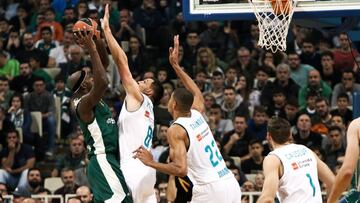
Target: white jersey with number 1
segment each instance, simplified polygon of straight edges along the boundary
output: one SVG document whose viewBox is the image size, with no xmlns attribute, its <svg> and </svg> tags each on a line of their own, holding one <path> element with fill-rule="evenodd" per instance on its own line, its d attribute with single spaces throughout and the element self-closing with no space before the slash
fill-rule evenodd
<svg viewBox="0 0 360 203">
<path fill-rule="evenodd" d="M 313 152 L 305 146 L 301 145 L 293 144 L 289 144 L 275 150 L 269 153 L 276 156 L 280 159 L 283 166 L 284 171 L 279 183 L 278 196 L 281 203 L 291 203 L 295 202 L 300 203 L 322 203 L 322 198 L 320 186 L 318 179 L 317 160 Z"/>
<path fill-rule="evenodd" d="M 193 189 L 193 193 L 192 202 L 211 202 L 234 203 L 239 203 L 241 200 L 241 193 L 239 185 L 231 171 L 227 167 L 221 155 L 209 126 L 199 111 L 195 110 L 191 110 L 191 117 L 179 117 L 173 124 L 183 127 L 187 133 L 189 140 L 189 147 L 187 153 L 188 175 L 194 186 Z"/>
<path fill-rule="evenodd" d="M 132 158 L 133 152 L 142 145 L 148 150 L 152 147 L 152 142 L 154 126 L 154 119 L 153 104 L 149 97 L 143 94 L 144 99 L 140 107 L 135 111 L 129 112 L 126 107 L 126 101 L 123 105 L 118 119 L 119 133 L 120 166 L 126 181 L 131 191 L 135 203 L 155 203 L 156 199 L 154 191 L 154 187 L 156 180 L 156 173 L 155 169 L 146 166 L 138 159 Z"/>
</svg>

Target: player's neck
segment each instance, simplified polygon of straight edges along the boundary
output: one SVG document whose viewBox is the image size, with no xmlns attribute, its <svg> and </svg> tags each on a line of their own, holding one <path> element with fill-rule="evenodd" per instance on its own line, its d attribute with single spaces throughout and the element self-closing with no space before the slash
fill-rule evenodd
<svg viewBox="0 0 360 203">
<path fill-rule="evenodd" d="M 191 112 L 190 111 L 188 112 L 174 112 L 174 120 L 175 120 L 180 117 L 190 117 L 191 116 Z"/>
<path fill-rule="evenodd" d="M 289 142 L 287 142 L 282 144 L 272 143 L 272 145 L 274 149 L 275 151 L 275 149 L 283 147 L 292 143 Z"/>
</svg>

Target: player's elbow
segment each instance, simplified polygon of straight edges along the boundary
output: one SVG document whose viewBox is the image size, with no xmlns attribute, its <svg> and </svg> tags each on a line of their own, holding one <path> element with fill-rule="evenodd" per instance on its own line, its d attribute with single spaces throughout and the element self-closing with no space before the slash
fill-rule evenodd
<svg viewBox="0 0 360 203">
<path fill-rule="evenodd" d="M 185 177 L 187 174 L 187 167 L 179 167 L 176 172 L 176 176 L 181 177 Z"/>
</svg>

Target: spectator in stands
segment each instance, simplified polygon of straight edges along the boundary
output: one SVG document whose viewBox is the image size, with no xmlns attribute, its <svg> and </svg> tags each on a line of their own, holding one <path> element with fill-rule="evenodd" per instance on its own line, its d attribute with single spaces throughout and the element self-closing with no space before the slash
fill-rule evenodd
<svg viewBox="0 0 360 203">
<path fill-rule="evenodd" d="M 145 29 L 146 37 L 146 41 L 147 39 L 146 45 L 152 45 L 156 46 L 159 40 L 157 35 L 159 27 L 166 24 L 166 18 L 161 14 L 159 10 L 156 9 L 155 1 L 153 0 L 144 0 L 141 6 L 133 10 L 133 17 L 135 21 L 135 22 L 139 23 L 139 25 Z"/>
<path fill-rule="evenodd" d="M 45 21 L 42 23 L 38 25 L 38 30 L 36 38 L 36 40 L 44 39 L 42 28 L 47 27 L 51 28 L 53 34 L 52 35 L 52 39 L 58 42 L 60 42 L 63 40 L 64 34 L 63 28 L 61 24 L 60 23 L 55 21 L 56 14 L 54 9 L 50 7 L 51 8 L 47 8 L 44 12 L 45 17 Z"/>
<path fill-rule="evenodd" d="M 72 197 L 68 199 L 67 202 L 68 203 L 82 203 L 81 199 L 78 197 Z"/>
<path fill-rule="evenodd" d="M 328 133 L 328 129 L 331 125 L 331 118 L 329 102 L 324 98 L 321 97 L 317 98 L 315 106 L 316 106 L 316 114 L 312 119 L 312 131 L 325 135 Z"/>
<path fill-rule="evenodd" d="M 345 68 L 353 67 L 354 65 L 354 55 L 355 57 L 359 55 L 357 51 L 356 50 L 351 48 L 351 44 L 349 43 L 352 43 L 349 38 L 347 33 L 343 32 L 338 35 L 338 36 L 340 44 L 340 47 L 336 49 L 333 50 L 334 60 L 334 64 L 336 69 L 341 70 Z"/>
<path fill-rule="evenodd" d="M 17 187 L 21 188 L 25 188 L 27 183 L 27 177 L 28 169 L 33 167 L 35 163 L 35 157 L 33 149 L 28 145 L 20 142 L 19 132 L 15 130 L 10 130 L 7 134 L 7 146 L 3 148 L 1 152 L 2 162 L 2 167 L 0 170 L 0 182 L 8 184 L 12 189 Z"/>
<path fill-rule="evenodd" d="M 19 62 L 15 59 L 10 59 L 8 53 L 2 50 L 1 52 L 0 50 L 0 76 L 4 76 L 10 80 L 14 78 L 15 76 L 19 75 Z"/>
<path fill-rule="evenodd" d="M 206 47 L 200 47 L 198 50 L 196 60 L 196 66 L 195 71 L 197 72 L 201 71 L 205 71 L 208 76 L 213 76 L 211 75 L 215 72 L 213 71 L 218 71 L 222 73 L 223 74 L 224 73 L 223 71 L 226 66 L 225 63 L 219 60 L 210 48 Z"/>
<path fill-rule="evenodd" d="M 296 144 L 301 144 L 306 146 L 310 148 L 313 147 L 321 148 L 322 140 L 323 139 L 321 135 L 317 133 L 311 131 L 311 120 L 308 114 L 300 114 L 298 118 L 296 128 L 296 132 L 293 133 L 293 139 Z"/>
<path fill-rule="evenodd" d="M 211 88 L 211 84 L 207 81 L 207 75 L 205 71 L 203 70 L 199 70 L 195 75 L 195 82 L 201 91 L 201 92 L 205 93 L 203 92 L 209 92 Z"/>
<path fill-rule="evenodd" d="M 27 177 L 27 184 L 25 188 L 30 194 L 39 194 L 41 190 L 42 190 L 46 189 L 42 186 L 42 179 L 41 172 L 39 168 L 31 168 L 28 170 Z"/>
<path fill-rule="evenodd" d="M 341 128 L 342 130 L 342 132 L 345 136 L 346 130 L 346 126 L 347 126 L 344 121 L 343 117 L 337 114 L 333 114 L 335 115 L 332 115 L 331 122 L 331 126 L 337 126 Z"/>
<path fill-rule="evenodd" d="M 55 191 L 54 194 L 63 195 L 64 199 L 66 194 L 76 194 L 76 191 L 79 187 L 80 186 L 75 183 L 75 171 L 69 168 L 63 168 L 61 171 L 61 179 L 64 185 Z M 55 203 L 59 202 L 58 199 L 55 199 L 51 202 Z"/>
<path fill-rule="evenodd" d="M 61 116 L 60 114 L 61 120 L 61 138 L 65 140 L 70 133 L 72 129 L 72 114 L 70 104 L 70 99 L 72 95 L 71 91 L 66 87 L 65 82 L 62 75 L 58 75 L 55 79 L 55 88 L 52 92 L 52 93 L 54 97 L 59 99 L 60 100 Z"/>
<path fill-rule="evenodd" d="M 144 73 L 147 68 L 147 60 L 145 51 L 141 40 L 138 36 L 134 35 L 131 35 L 129 41 L 129 50 L 126 52 L 131 73 L 136 80 L 139 80 Z"/>
<path fill-rule="evenodd" d="M 214 96 L 217 104 L 221 104 L 223 102 L 223 98 L 224 80 L 224 75 L 222 72 L 218 71 L 214 71 L 212 74 L 211 79 L 211 88 L 210 93 L 211 91 L 212 96 Z"/>
<path fill-rule="evenodd" d="M 337 100 L 337 104 L 335 108 L 336 109 L 331 110 L 331 112 L 330 112 L 332 116 L 337 115 L 341 116 L 346 126 L 350 123 L 353 117 L 353 111 L 349 109 L 349 104 L 350 102 L 348 94 L 344 93 L 340 94 L 339 93 Z"/>
<path fill-rule="evenodd" d="M 341 93 L 345 93 L 348 95 L 349 99 L 349 105 L 352 105 L 353 98 L 352 96 L 354 92 L 359 92 L 360 90 L 360 84 L 356 83 L 355 82 L 355 73 L 351 70 L 353 69 L 343 69 L 342 75 L 341 78 L 341 83 L 336 84 L 332 92 L 331 105 L 333 107 L 335 107 L 338 99 L 338 97 Z"/>
<path fill-rule="evenodd" d="M 321 58 L 320 54 L 316 51 L 316 47 L 315 43 L 313 39 L 308 37 L 309 38 L 305 38 L 302 42 L 302 52 L 300 56 L 300 59 L 303 64 L 306 64 L 311 66 L 317 69 L 318 70 L 320 70 L 321 66 Z"/>
<path fill-rule="evenodd" d="M 19 128 L 22 130 L 23 140 L 26 143 L 31 143 L 31 134 L 30 130 L 31 122 L 31 117 L 30 112 L 26 111 L 24 108 L 24 101 L 22 95 L 18 93 L 15 93 L 12 97 L 10 101 L 10 107 L 7 112 L 7 116 L 12 123 L 14 124 L 15 128 Z"/>
<path fill-rule="evenodd" d="M 45 188 L 42 187 L 38 190 L 37 195 L 50 195 L 52 194 L 51 191 Z M 45 198 L 40 198 L 38 202 L 36 203 L 43 203 L 52 202 L 52 199 L 51 198 L 47 198 L 47 201 L 45 201 Z"/>
<path fill-rule="evenodd" d="M 336 126 L 331 126 L 329 129 L 328 137 L 329 141 L 327 145 L 325 146 L 324 150 L 326 153 L 326 157 L 325 162 L 329 167 L 330 169 L 334 170 L 337 164 L 342 162 L 343 159 L 345 154 L 346 147 L 345 140 L 342 138 L 346 136 L 344 136 L 340 127 Z"/>
<path fill-rule="evenodd" d="M 9 36 L 7 41 L 6 44 L 6 50 L 9 51 L 11 57 L 15 56 L 18 51 L 19 51 L 20 47 L 20 35 L 19 31 L 13 28 L 11 28 L 9 32 Z"/>
<path fill-rule="evenodd" d="M 184 43 L 184 60 L 192 67 L 196 65 L 196 61 L 198 50 L 202 45 L 201 42 L 200 38 L 198 34 L 198 31 L 194 29 L 192 29 L 188 31 L 186 37 L 186 43 Z M 195 74 L 194 72 L 189 72 L 189 73 L 191 76 Z"/>
<path fill-rule="evenodd" d="M 257 171 L 262 171 L 262 165 L 264 157 L 262 154 L 263 154 L 264 149 L 262 144 L 261 141 L 257 140 L 258 139 L 254 139 L 249 142 L 249 150 L 250 158 L 245 160 L 242 160 L 241 167 L 242 171 L 246 174 L 255 174 L 259 172 Z"/>
<path fill-rule="evenodd" d="M 55 40 L 53 40 L 53 32 L 51 28 L 47 26 L 45 26 L 41 28 L 39 32 L 41 36 L 41 38 L 36 42 L 35 47 L 40 49 L 40 50 L 45 52 L 48 56 L 51 49 L 56 47 L 59 46 L 59 42 Z"/>
<path fill-rule="evenodd" d="M 25 98 L 25 109 L 30 112 L 38 111 L 41 112 L 42 116 L 43 130 L 47 133 L 48 141 L 46 148 L 47 148 L 46 155 L 52 157 L 55 146 L 55 133 L 56 127 L 55 114 L 55 110 L 54 97 L 49 92 L 45 90 L 45 82 L 43 78 L 39 77 L 40 78 L 36 78 L 33 85 L 34 91 L 28 94 Z"/>
<path fill-rule="evenodd" d="M 81 203 L 91 203 L 93 200 L 93 195 L 89 187 L 85 186 L 79 186 L 81 187 L 77 188 L 76 192 L 77 198 L 78 196 L 81 200 Z"/>
<path fill-rule="evenodd" d="M 211 115 L 210 112 L 211 114 L 210 110 L 212 105 L 216 103 L 215 100 L 215 98 L 210 94 L 212 93 L 208 92 L 203 95 L 204 99 L 205 111 L 205 113 L 207 117 L 208 120 L 210 116 Z"/>
<path fill-rule="evenodd" d="M 70 147 L 70 151 L 60 158 L 58 160 L 56 164 L 56 168 L 53 169 L 52 174 L 53 178 L 58 176 L 60 171 L 64 168 L 68 168 L 74 170 L 82 168 L 86 166 L 88 161 L 86 157 L 86 152 L 83 140 L 81 139 L 79 134 L 75 133 L 74 133 L 70 135 L 69 139 Z"/>
<path fill-rule="evenodd" d="M 216 21 L 209 21 L 205 24 L 207 24 L 207 29 L 200 34 L 200 38 L 203 45 L 209 47 L 212 51 L 217 57 L 224 58 L 226 53 L 228 50 L 227 49 L 229 42 L 226 34 L 220 25 L 220 22 Z"/>
<path fill-rule="evenodd" d="M 249 95 L 249 103 L 252 107 L 260 105 L 260 100 L 262 93 L 262 92 L 268 83 L 273 83 L 269 80 L 269 75 L 267 70 L 263 67 L 259 67 L 256 71 L 256 74 L 253 86 L 253 88 Z"/>
<path fill-rule="evenodd" d="M 250 84 L 247 79 L 244 75 L 240 75 L 238 78 L 235 88 L 237 93 L 243 98 L 243 102 L 247 104 L 249 103 L 249 95 L 251 86 L 248 85 Z"/>
<path fill-rule="evenodd" d="M 311 119 L 312 117 L 313 119 L 313 115 L 314 117 L 316 113 L 315 105 L 317 97 L 318 99 L 318 94 L 314 91 L 310 91 L 306 97 L 306 106 L 302 107 L 300 107 L 299 115 L 304 113 L 309 115 Z"/>
<path fill-rule="evenodd" d="M 289 100 L 288 98 L 285 107 L 285 116 L 284 118 L 289 121 L 289 122 L 292 127 L 296 125 L 297 119 L 297 115 L 299 111 L 299 107 L 297 99 L 293 98 L 290 98 Z"/>
<path fill-rule="evenodd" d="M 244 184 L 247 180 L 245 175 L 236 165 L 232 164 L 228 167 L 229 169 L 234 175 L 240 186 Z"/>
<path fill-rule="evenodd" d="M 22 3 L 17 7 L 17 11 L 16 16 L 12 17 L 9 22 L 9 24 L 13 26 L 14 29 L 19 30 L 19 32 L 23 34 L 29 27 L 30 23 L 30 12 L 27 7 L 26 3 Z"/>
<path fill-rule="evenodd" d="M 28 94 L 28 93 L 33 91 L 33 83 L 35 79 L 35 75 L 33 75 L 31 66 L 30 65 L 28 62 L 22 62 L 20 65 L 20 74 L 12 79 L 10 83 L 10 89 L 15 91 L 24 95 Z"/>
<path fill-rule="evenodd" d="M 159 127 L 158 133 L 156 139 L 157 137 L 157 140 L 155 144 L 154 142 L 151 151 L 154 160 L 159 161 L 159 158 L 162 153 L 167 150 L 169 145 L 167 141 L 167 136 L 166 138 L 167 131 L 169 127 L 169 124 L 160 124 Z"/>
<path fill-rule="evenodd" d="M 305 107 L 307 94 L 312 91 L 317 93 L 318 97 L 322 97 L 328 100 L 329 102 L 332 91 L 331 88 L 331 87 L 327 85 L 324 81 L 321 80 L 321 77 L 319 71 L 315 70 L 310 70 L 308 74 L 308 84 L 302 87 L 299 92 L 299 104 L 301 107 Z"/>
<path fill-rule="evenodd" d="M 8 110 L 10 102 L 12 95 L 13 97 L 14 91 L 10 90 L 9 87 L 9 82 L 8 78 L 4 77 L 5 76 L 0 76 L 0 107 L 5 108 L 3 109 Z"/>
<path fill-rule="evenodd" d="M 254 138 L 261 140 L 259 141 L 263 141 L 266 139 L 267 129 L 267 122 L 268 116 L 266 112 L 266 109 L 262 106 L 255 106 L 253 112 L 253 117 L 248 122 L 248 131 L 255 136 Z"/>
<path fill-rule="evenodd" d="M 72 6 L 69 6 L 65 7 L 64 11 L 64 15 L 63 15 L 61 23 L 62 27 L 62 28 L 66 29 L 68 25 L 72 25 L 76 23 L 77 20 L 75 14 L 75 8 Z M 65 37 L 64 35 L 64 39 L 65 41 Z"/>
<path fill-rule="evenodd" d="M 237 83 L 238 80 L 237 75 L 237 71 L 235 67 L 229 66 L 226 71 L 225 74 L 225 80 L 224 82 L 225 86 L 230 86 L 235 87 Z"/>
<path fill-rule="evenodd" d="M 287 103 L 287 98 L 286 98 L 284 90 L 280 88 L 281 89 L 274 89 L 273 91 L 272 98 L 273 100 L 272 105 L 267 106 L 267 114 L 269 117 L 276 116 L 282 117 L 285 118 L 285 107 Z"/>
<path fill-rule="evenodd" d="M 76 6 L 75 15 L 76 13 L 76 17 L 79 21 L 79 19 L 88 17 L 89 8 L 86 0 L 79 0 Z"/>
<path fill-rule="evenodd" d="M 261 95 L 260 99 L 262 105 L 267 106 L 273 103 L 271 97 L 272 99 L 273 91 L 276 89 L 283 89 L 286 97 L 287 99 L 292 98 L 298 98 L 299 86 L 295 83 L 293 79 L 290 78 L 290 68 L 288 64 L 282 63 L 276 67 L 276 79 L 271 83 L 267 83 L 264 88 Z"/>
<path fill-rule="evenodd" d="M 247 78 L 254 78 L 255 74 L 255 70 L 256 70 L 258 66 L 255 60 L 252 59 L 250 53 L 249 49 L 245 47 L 240 47 L 237 51 L 236 58 L 231 62 L 231 66 L 236 67 L 237 71 L 238 69 L 238 74 L 242 74 L 243 75 Z"/>
<path fill-rule="evenodd" d="M 21 63 L 25 63 L 29 61 L 30 57 L 36 56 L 40 56 L 37 58 L 41 59 L 41 67 L 45 67 L 47 65 L 48 61 L 48 57 L 47 53 L 37 48 L 35 48 L 34 43 L 34 38 L 31 32 L 25 32 L 22 37 L 22 49 L 19 50 L 16 55 L 15 58 L 16 59 Z"/>
<path fill-rule="evenodd" d="M 224 119 L 228 119 L 232 120 L 235 116 L 235 114 L 238 114 L 249 115 L 248 109 L 246 104 L 242 103 L 243 100 L 239 94 L 237 94 L 235 88 L 232 86 L 226 86 L 224 89 L 224 94 L 223 92 L 224 98 L 224 100 L 221 106 L 221 109 L 223 113 L 224 117 Z"/>
<path fill-rule="evenodd" d="M 31 197 L 31 194 L 27 191 L 22 188 L 16 188 L 12 194 L 13 196 L 13 203 L 22 203 L 27 199 Z M 30 202 L 33 203 L 35 202 Z"/>
<path fill-rule="evenodd" d="M 13 123 L 6 117 L 6 112 L 4 108 L 0 106 L 0 143 L 3 148 L 7 145 L 6 139 L 7 135 L 7 132 L 11 130 L 15 129 L 15 127 Z"/>
<path fill-rule="evenodd" d="M 332 88 L 338 83 L 340 82 L 340 71 L 334 67 L 334 57 L 332 52 L 330 51 L 324 51 L 321 55 L 321 64 L 322 68 L 320 71 L 322 79 Z"/>
<path fill-rule="evenodd" d="M 258 172 L 255 177 L 255 191 L 262 191 L 263 186 L 265 177 L 263 173 L 262 172 Z"/>
<path fill-rule="evenodd" d="M 74 44 L 74 35 L 72 31 L 72 29 L 66 29 L 64 35 L 64 39 L 61 45 L 51 49 L 49 53 L 49 59 L 48 66 L 50 67 L 54 67 L 59 65 L 59 64 L 68 62 L 70 60 L 69 57 L 70 56 L 69 51 L 69 47 Z"/>
<path fill-rule="evenodd" d="M 241 160 L 244 160 L 249 158 L 250 157 L 249 153 L 248 146 L 250 142 L 254 137 L 247 129 L 247 121 L 246 116 L 240 115 L 236 115 L 233 120 L 234 130 L 231 131 L 225 134 L 222 140 L 222 145 L 224 150 L 222 154 L 232 156 L 237 156 L 241 158 Z"/>
<path fill-rule="evenodd" d="M 308 81 L 308 75 L 309 71 L 314 69 L 312 66 L 304 64 L 302 64 L 299 55 L 296 53 L 292 52 L 288 54 L 288 63 L 290 67 L 290 77 L 301 87 L 303 87 L 307 85 Z"/>
<path fill-rule="evenodd" d="M 82 48 L 79 45 L 75 44 L 74 44 L 69 46 L 68 51 L 69 55 L 70 55 L 68 60 L 67 63 L 63 63 L 59 64 L 59 65 L 61 69 L 61 74 L 65 76 L 66 77 L 77 71 L 83 69 L 81 68 L 90 66 L 90 63 L 85 60 L 84 56 L 84 52 Z"/>
<path fill-rule="evenodd" d="M 217 138 L 222 139 L 226 133 L 233 130 L 234 128 L 232 120 L 228 119 L 224 119 L 222 116 L 221 106 L 215 103 L 211 106 L 210 111 L 209 121 L 209 125 L 212 131 L 215 138 Z"/>
<path fill-rule="evenodd" d="M 130 40 L 130 36 L 135 35 L 139 32 L 140 28 L 140 26 L 132 19 L 131 12 L 130 10 L 123 8 L 125 9 L 120 10 L 119 19 L 120 25 L 115 26 L 115 31 L 116 29 L 115 36 L 119 42 L 125 41 L 129 41 Z"/>
</svg>

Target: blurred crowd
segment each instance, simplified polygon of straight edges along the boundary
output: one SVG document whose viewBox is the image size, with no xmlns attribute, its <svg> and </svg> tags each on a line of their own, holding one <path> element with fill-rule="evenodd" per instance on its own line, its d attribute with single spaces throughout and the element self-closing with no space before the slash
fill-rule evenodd
<svg viewBox="0 0 360 203">
<path fill-rule="evenodd" d="M 85 169 L 88 162 L 84 138 L 71 109 L 71 92 L 65 83 L 69 75 L 78 70 L 91 71 L 92 65 L 86 52 L 73 39 L 72 26 L 78 19 L 90 17 L 98 21 L 103 16 L 105 4 L 110 4 L 110 22 L 113 34 L 126 53 L 132 74 L 136 80 L 155 77 L 163 84 L 165 90 L 163 98 L 155 108 L 156 131 L 154 135 L 152 151 L 155 160 L 166 163 L 169 153 L 166 133 L 172 119 L 167 110 L 168 101 L 174 88 L 182 86 L 168 62 L 168 50 L 172 43 L 172 36 L 180 35 L 180 64 L 194 80 L 203 93 L 206 107 L 206 117 L 228 166 L 237 178 L 243 191 L 261 191 L 264 178 L 262 172 L 262 161 L 270 150 L 266 140 L 267 120 L 274 115 L 285 118 L 292 124 L 293 142 L 309 146 L 336 173 L 342 163 L 346 148 L 345 130 L 353 117 L 352 106 L 354 92 L 360 91 L 360 76 L 359 71 L 360 57 L 347 33 L 308 28 L 295 24 L 291 24 L 286 52 L 273 53 L 257 46 L 259 31 L 257 23 L 252 21 L 183 21 L 182 0 L 30 0 L 26 1 L 12 0 L 1 0 L 0 5 L 0 140 L 1 148 L 0 191 L 1 195 L 14 194 L 14 202 L 21 202 L 32 194 L 74 194 L 83 202 L 91 202 L 91 191 L 87 182 Z M 107 70 L 109 84 L 105 98 L 113 113 L 113 117 L 117 120 L 125 94 L 115 64 L 109 55 L 111 62 Z M 166 189 L 174 179 L 158 172 L 156 189 L 160 202 L 167 198 Z M 64 186 L 52 191 L 44 187 L 44 178 L 60 176 Z M 35 131 L 32 126 L 35 118 L 32 112 L 41 112 L 42 129 Z M 55 160 L 56 164 L 49 174 L 44 173 L 38 166 Z M 242 201 L 247 202 L 249 197 L 244 196 Z M 58 153 L 64 146 L 66 152 Z"/>
</svg>

